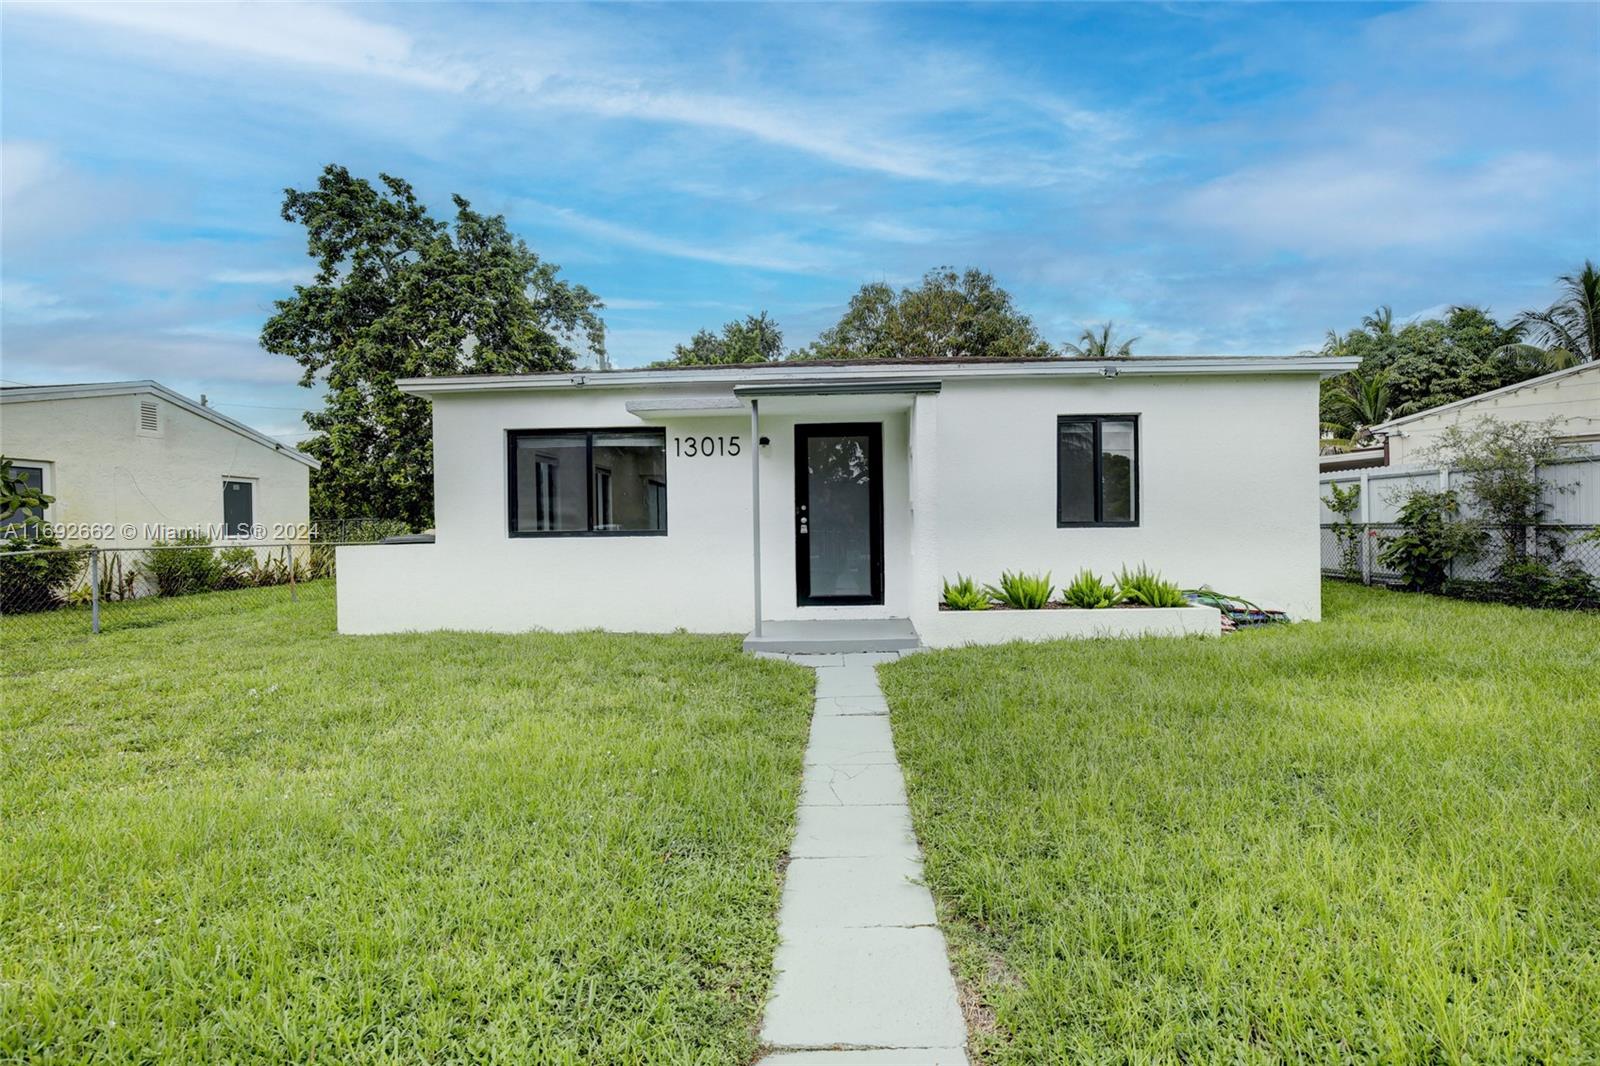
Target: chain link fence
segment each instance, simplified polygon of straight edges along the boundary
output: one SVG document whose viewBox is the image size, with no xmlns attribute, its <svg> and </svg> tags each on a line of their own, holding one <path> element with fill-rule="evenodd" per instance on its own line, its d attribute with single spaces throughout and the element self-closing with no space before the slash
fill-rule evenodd
<svg viewBox="0 0 1600 1066">
<path fill-rule="evenodd" d="M 241 610 L 283 602 L 292 603 L 333 583 L 334 546 L 304 543 L 218 545 L 168 544 L 141 548 L 28 548 L 0 551 L 0 645 L 14 641 L 87 637 L 119 628 L 163 624 L 195 614 L 202 602 L 212 608 L 218 598 Z"/>
<path fill-rule="evenodd" d="M 0 543 L 0 646 L 23 640 L 81 639 L 122 628 L 158 625 L 212 612 L 219 601 L 239 610 L 331 600 L 334 591 L 336 551 L 338 545 L 372 543 L 411 532 L 404 523 L 382 520 L 342 520 L 311 523 L 304 539 L 294 541 L 214 544 L 199 538 L 178 537 L 139 548 L 81 546 L 43 547 L 18 539 Z"/>
<path fill-rule="evenodd" d="M 1600 608 L 1600 526 L 1589 524 L 1552 524 L 1532 526 L 1483 526 L 1483 539 L 1478 553 L 1452 562 L 1445 592 L 1469 598 L 1511 602 L 1527 602 L 1527 587 L 1506 573 L 1506 559 L 1516 559 L 1545 564 L 1553 574 L 1569 583 L 1573 605 Z M 1371 584 L 1400 585 L 1404 577 L 1380 557 L 1386 544 L 1404 530 L 1398 523 L 1338 522 L 1321 525 L 1321 564 L 1323 575 Z M 1584 591 L 1585 577 L 1592 592 Z"/>
</svg>

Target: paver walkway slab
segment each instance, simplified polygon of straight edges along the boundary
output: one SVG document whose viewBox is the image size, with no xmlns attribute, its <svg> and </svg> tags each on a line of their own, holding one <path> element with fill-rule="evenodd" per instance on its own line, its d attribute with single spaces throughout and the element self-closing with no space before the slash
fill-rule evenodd
<svg viewBox="0 0 1600 1066">
<path fill-rule="evenodd" d="M 966 1066 L 966 1031 L 931 895 L 921 883 L 921 858 L 912 829 L 901 770 L 895 757 L 886 709 L 873 666 L 891 655 L 823 656 L 821 665 L 798 656 L 794 660 L 818 668 L 817 703 L 806 756 L 802 796 L 783 894 L 775 981 L 760 1035 L 772 1049 L 763 1066 Z"/>
</svg>

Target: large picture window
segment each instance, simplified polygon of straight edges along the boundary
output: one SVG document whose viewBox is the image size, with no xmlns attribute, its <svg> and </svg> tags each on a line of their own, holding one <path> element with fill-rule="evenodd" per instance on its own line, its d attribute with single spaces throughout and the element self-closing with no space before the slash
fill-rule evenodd
<svg viewBox="0 0 1600 1066">
<path fill-rule="evenodd" d="M 513 536 L 632 535 L 666 534 L 666 450 L 664 429 L 514 431 L 508 435 L 509 533 Z"/>
<path fill-rule="evenodd" d="M 1138 525 L 1138 419 L 1133 415 L 1116 416 L 1061 416 L 1058 420 L 1058 477 L 1057 510 L 1058 526 L 1119 525 Z"/>
</svg>

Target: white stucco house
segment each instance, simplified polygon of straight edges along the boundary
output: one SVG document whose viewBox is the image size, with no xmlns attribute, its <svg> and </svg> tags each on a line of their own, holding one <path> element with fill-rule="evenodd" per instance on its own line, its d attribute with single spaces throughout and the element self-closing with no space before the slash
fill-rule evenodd
<svg viewBox="0 0 1600 1066">
<path fill-rule="evenodd" d="M 0 453 L 13 462 L 13 471 L 55 498 L 42 515 L 12 515 L 12 523 L 42 518 L 67 543 L 92 543 L 102 547 L 143 547 L 178 530 L 202 530 L 218 541 L 302 540 L 309 517 L 309 473 L 317 461 L 209 407 L 196 403 L 151 380 L 0 388 Z"/>
<path fill-rule="evenodd" d="M 411 379 L 400 387 L 433 403 L 436 507 L 435 542 L 340 547 L 338 566 L 338 628 L 347 634 L 440 629 L 750 632 L 754 642 L 800 636 L 811 621 L 848 622 L 861 634 L 911 634 L 932 645 L 1036 635 L 1025 628 L 1048 614 L 1063 631 L 1129 631 L 1158 621 L 1156 611 L 940 612 L 942 580 L 961 573 L 992 582 L 1004 570 L 1051 570 L 1059 583 L 1086 566 L 1106 575 L 1143 562 L 1186 586 L 1207 585 L 1310 620 L 1320 616 L 1316 431 L 1319 377 L 1351 369 L 1351 359 L 1299 356 L 949 362 L 812 363 Z M 1161 618 L 1166 632 L 1216 624 L 1211 616 Z M 991 616 L 982 634 L 971 633 L 972 614 Z"/>
</svg>

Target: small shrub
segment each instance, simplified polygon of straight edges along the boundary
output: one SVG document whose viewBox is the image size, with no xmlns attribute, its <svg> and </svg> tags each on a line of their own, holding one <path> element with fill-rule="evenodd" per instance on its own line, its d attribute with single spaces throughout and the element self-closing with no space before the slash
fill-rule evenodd
<svg viewBox="0 0 1600 1066">
<path fill-rule="evenodd" d="M 255 584 L 253 572 L 257 565 L 256 551 L 249 547 L 237 545 L 220 550 L 216 555 L 218 567 L 218 579 L 215 587 L 222 589 L 235 589 L 249 587 Z"/>
<path fill-rule="evenodd" d="M 1361 547 L 1362 529 L 1354 519 L 1360 505 L 1361 485 L 1357 483 L 1345 488 L 1329 483 L 1330 496 L 1323 499 L 1329 510 L 1341 517 L 1333 531 L 1338 545 L 1341 572 L 1347 579 L 1356 580 L 1361 578 Z"/>
<path fill-rule="evenodd" d="M 56 609 L 67 601 L 71 586 L 77 582 L 87 559 L 88 548 L 62 549 L 60 541 L 51 534 L 42 532 L 30 538 L 6 539 L 0 553 L 0 612 L 19 613 Z"/>
<path fill-rule="evenodd" d="M 985 591 L 978 587 L 973 579 L 958 574 L 955 582 L 945 581 L 943 588 L 943 605 L 952 610 L 988 610 L 991 604 L 989 596 Z"/>
<path fill-rule="evenodd" d="M 1062 588 L 1062 599 L 1069 607 L 1091 609 L 1114 606 L 1118 601 L 1118 594 L 1115 586 L 1103 580 L 1085 568 L 1079 572 L 1072 582 Z"/>
<path fill-rule="evenodd" d="M 1459 517 L 1459 502 L 1455 491 L 1413 489 L 1403 497 L 1398 517 L 1402 532 L 1388 539 L 1379 553 L 1379 561 L 1399 572 L 1404 588 L 1415 591 L 1441 592 L 1449 578 L 1452 565 L 1456 560 L 1469 561 L 1481 551 L 1484 535 L 1480 522 Z"/>
<path fill-rule="evenodd" d="M 141 567 L 146 576 L 155 584 L 157 593 L 162 596 L 177 596 L 207 591 L 220 587 L 223 581 L 223 566 L 210 547 L 210 538 L 201 533 L 184 533 L 170 540 L 157 540 L 144 552 Z"/>
<path fill-rule="evenodd" d="M 998 585 L 989 585 L 986 590 L 991 597 L 1014 609 L 1032 610 L 1046 608 L 1054 591 L 1049 571 L 1042 575 L 1007 572 L 1002 574 Z"/>
<path fill-rule="evenodd" d="M 1125 567 L 1118 576 L 1118 588 L 1121 601 L 1148 607 L 1182 607 L 1188 605 L 1188 600 L 1177 585 L 1164 579 L 1157 572 L 1149 570 L 1143 563 L 1136 570 L 1130 571 Z"/>
<path fill-rule="evenodd" d="M 1447 593 L 1473 599 L 1488 599 L 1516 605 L 1570 610 L 1600 607 L 1600 587 L 1581 566 L 1573 562 L 1555 565 L 1534 558 L 1524 558 L 1498 567 L 1493 582 L 1451 581 L 1444 587 Z"/>
</svg>

